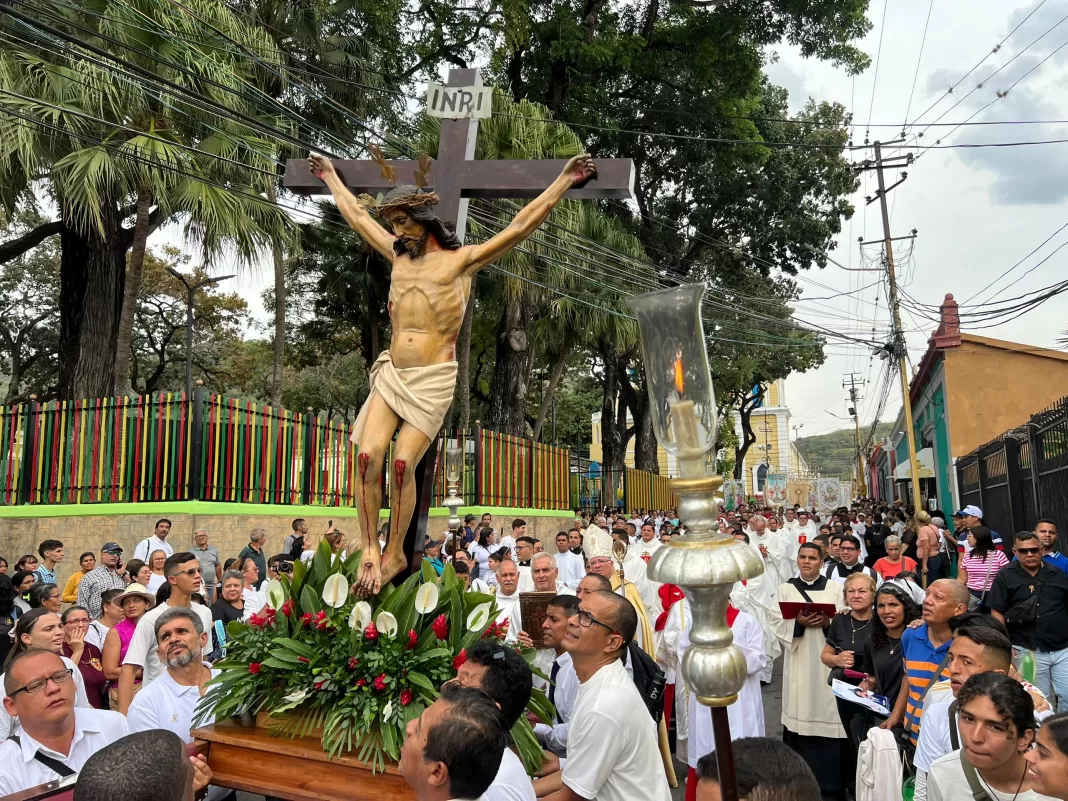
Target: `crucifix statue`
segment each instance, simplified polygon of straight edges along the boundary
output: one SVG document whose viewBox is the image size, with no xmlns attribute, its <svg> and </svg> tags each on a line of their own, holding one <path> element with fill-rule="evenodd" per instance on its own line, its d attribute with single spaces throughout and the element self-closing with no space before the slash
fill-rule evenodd
<svg viewBox="0 0 1068 801">
<path fill-rule="evenodd" d="M 287 165 L 285 187 L 305 195 L 330 192 L 347 222 L 393 266 L 388 305 L 392 328 L 391 344 L 371 366 L 371 390 L 352 430 L 352 440 L 358 446 L 356 490 L 364 559 L 355 591 L 363 595 L 377 594 L 383 584 L 406 569 L 420 555 L 428 511 L 437 436 L 454 395 L 457 373 L 456 342 L 470 297 L 474 275 L 531 236 L 564 197 L 632 197 L 633 167 L 629 160 L 607 160 L 596 166 L 588 154 L 565 160 L 480 162 L 473 159 L 478 121 L 467 117 L 443 120 L 437 160 L 337 161 L 314 155 L 306 162 L 291 160 Z M 494 198 L 505 197 L 533 198 L 503 230 L 484 243 L 465 247 L 463 240 L 468 197 Z M 381 499 L 381 477 L 389 447 L 396 436 L 389 468 L 393 486 L 389 538 L 384 555 L 379 553 L 377 529 Z M 481 87 L 476 70 L 450 70 L 448 87 Z M 355 194 L 388 189 L 381 204 Z M 415 184 L 391 186 L 396 175 L 415 175 Z"/>
</svg>

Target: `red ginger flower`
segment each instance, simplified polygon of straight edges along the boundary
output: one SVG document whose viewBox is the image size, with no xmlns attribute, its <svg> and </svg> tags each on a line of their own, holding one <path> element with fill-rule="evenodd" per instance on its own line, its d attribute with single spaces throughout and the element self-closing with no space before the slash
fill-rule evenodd
<svg viewBox="0 0 1068 801">
<path fill-rule="evenodd" d="M 297 658 L 299 663 L 300 662 L 306 664 L 310 663 L 310 660 L 306 657 L 302 656 L 298 656 Z"/>
<path fill-rule="evenodd" d="M 368 683 L 366 679 L 360 678 L 355 682 L 355 686 L 358 688 L 366 687 Z"/>
<path fill-rule="evenodd" d="M 293 605 L 291 600 L 286 600 L 279 611 L 285 616 L 289 616 L 293 611 Z"/>
<path fill-rule="evenodd" d="M 385 673 L 382 673 L 374 679 L 373 686 L 375 690 L 380 691 L 384 691 L 386 688 L 386 681 L 387 677 Z"/>
<path fill-rule="evenodd" d="M 261 669 L 261 663 L 253 662 L 248 665 L 248 672 L 254 674 L 258 674 Z"/>
<path fill-rule="evenodd" d="M 413 694 L 410 689 L 406 689 L 401 691 L 400 696 L 400 701 L 403 706 L 409 706 L 413 699 Z"/>
<path fill-rule="evenodd" d="M 408 634 L 408 642 L 405 649 L 413 649 L 417 646 L 418 642 L 418 636 L 417 632 L 413 629 L 411 629 Z"/>
<path fill-rule="evenodd" d="M 437 639 L 442 640 L 446 639 L 449 630 L 448 623 L 444 614 L 441 614 L 435 618 L 431 625 L 431 627 Z"/>
<path fill-rule="evenodd" d="M 313 617 L 311 613 L 306 613 L 301 617 L 300 622 L 305 625 L 309 625 L 312 623 Z"/>
<path fill-rule="evenodd" d="M 351 657 L 348 662 L 348 668 L 353 671 L 359 664 L 359 659 L 355 657 Z"/>
<path fill-rule="evenodd" d="M 315 626 L 317 630 L 324 630 L 331 624 L 324 611 L 319 611 L 315 617 Z"/>
<path fill-rule="evenodd" d="M 466 649 L 461 649 L 457 655 L 454 658 L 452 662 L 452 666 L 454 670 L 458 670 L 466 661 L 467 658 Z"/>
<path fill-rule="evenodd" d="M 366 640 L 376 640 L 379 635 L 377 628 L 373 622 L 370 622 L 364 630 L 363 635 Z"/>
</svg>

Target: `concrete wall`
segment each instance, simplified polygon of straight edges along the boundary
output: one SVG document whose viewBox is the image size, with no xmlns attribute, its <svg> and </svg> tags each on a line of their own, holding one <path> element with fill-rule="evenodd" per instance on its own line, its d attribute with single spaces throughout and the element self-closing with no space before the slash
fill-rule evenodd
<svg viewBox="0 0 1068 801">
<path fill-rule="evenodd" d="M 236 556 L 247 543 L 249 531 L 263 527 L 268 534 L 265 552 L 268 557 L 279 552 L 295 517 L 308 519 L 315 544 L 331 519 L 343 531 L 350 546 L 359 542 L 359 528 L 352 509 L 324 509 L 315 507 L 297 507 L 286 509 L 286 514 L 270 514 L 270 507 L 252 507 L 259 513 L 227 514 L 180 511 L 192 504 L 174 503 L 148 514 L 120 514 L 92 515 L 93 507 L 41 507 L 39 516 L 16 517 L 7 515 L 34 513 L 32 507 L 0 508 L 0 552 L 13 568 L 15 561 L 24 554 L 36 554 L 39 543 L 48 538 L 64 542 L 66 557 L 56 570 L 61 590 L 70 575 L 78 569 L 78 558 L 85 550 L 97 553 L 104 542 L 115 541 L 124 547 L 124 560 L 129 561 L 137 544 L 153 533 L 156 520 L 163 516 L 173 520 L 169 541 L 176 551 L 190 549 L 194 531 L 204 527 L 223 559 Z M 539 538 L 551 551 L 556 532 L 569 528 L 574 516 L 559 513 L 532 515 L 529 510 L 492 509 L 493 526 L 511 534 L 511 520 L 520 516 L 528 522 L 528 533 Z M 434 509 L 427 530 L 439 534 L 448 530 L 444 510 Z M 468 512 L 481 515 L 482 509 L 460 509 L 461 517 Z M 108 504 L 109 510 L 118 505 Z"/>
<path fill-rule="evenodd" d="M 1019 345 L 1012 349 L 985 344 L 982 338 L 964 333 L 960 347 L 946 349 L 945 373 L 948 398 L 946 404 L 950 417 L 950 442 L 953 458 L 961 457 L 1007 430 L 1026 423 L 1031 415 L 1051 405 L 1068 394 L 1068 354 L 1045 351 L 1040 354 Z"/>
</svg>

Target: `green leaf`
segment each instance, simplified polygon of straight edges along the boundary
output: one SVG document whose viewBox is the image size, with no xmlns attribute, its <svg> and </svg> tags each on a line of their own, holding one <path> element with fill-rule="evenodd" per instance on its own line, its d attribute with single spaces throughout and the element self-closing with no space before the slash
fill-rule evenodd
<svg viewBox="0 0 1068 801">
<path fill-rule="evenodd" d="M 383 722 L 380 725 L 383 747 L 388 754 L 395 760 L 399 759 L 399 751 L 397 741 L 397 734 L 395 724 Z"/>
<path fill-rule="evenodd" d="M 315 589 L 308 582 L 303 588 L 301 592 L 301 606 L 304 614 L 322 612 L 322 607 L 319 596 Z"/>
<path fill-rule="evenodd" d="M 294 652 L 309 659 L 314 659 L 317 655 L 316 651 L 307 645 L 292 638 L 278 638 L 274 640 L 274 644 Z"/>
<path fill-rule="evenodd" d="M 407 675 L 410 682 L 432 692 L 436 692 L 436 689 L 430 680 L 426 676 L 419 672 L 410 670 Z"/>
<path fill-rule="evenodd" d="M 292 670 L 294 663 L 285 661 L 275 656 L 271 656 L 263 660 L 262 665 L 269 667 L 285 670 Z"/>
<path fill-rule="evenodd" d="M 459 586 L 459 582 L 456 576 L 455 571 L 451 563 L 445 565 L 441 579 L 441 583 L 443 590 L 450 591 L 457 589 Z"/>
<path fill-rule="evenodd" d="M 424 558 L 421 563 L 420 572 L 422 582 L 427 583 L 436 583 L 438 580 L 438 576 L 430 561 Z"/>
<path fill-rule="evenodd" d="M 321 539 L 312 560 L 311 577 L 311 583 L 318 594 L 321 590 L 326 578 L 332 571 L 330 567 L 332 556 L 332 551 L 325 537 Z"/>
<path fill-rule="evenodd" d="M 362 550 L 359 550 L 354 553 L 349 554 L 342 566 L 342 572 L 350 579 L 350 583 L 354 583 L 354 579 L 358 576 L 361 565 L 362 555 Z"/>
</svg>

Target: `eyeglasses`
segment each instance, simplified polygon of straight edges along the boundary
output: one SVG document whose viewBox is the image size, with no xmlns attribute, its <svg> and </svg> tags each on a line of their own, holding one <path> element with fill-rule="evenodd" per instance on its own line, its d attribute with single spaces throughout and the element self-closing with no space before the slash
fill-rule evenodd
<svg viewBox="0 0 1068 801">
<path fill-rule="evenodd" d="M 87 617 L 85 618 L 70 618 L 66 621 L 65 625 L 83 624 L 89 624 L 89 618 Z"/>
<path fill-rule="evenodd" d="M 201 568 L 193 568 L 177 572 L 176 575 L 185 575 L 187 576 L 202 575 L 203 572 Z"/>
<path fill-rule="evenodd" d="M 123 552 L 120 548 L 119 550 L 110 550 L 104 551 L 101 553 L 117 556 L 121 556 Z"/>
<path fill-rule="evenodd" d="M 53 674 L 45 678 L 32 681 L 26 685 L 9 693 L 8 697 L 13 698 L 18 694 L 22 692 L 29 694 L 35 694 L 44 689 L 49 681 L 57 685 L 63 684 L 72 678 L 73 671 L 70 669 L 64 669 Z"/>
<path fill-rule="evenodd" d="M 610 626 L 598 620 L 590 613 L 584 610 L 578 610 L 577 615 L 579 625 L 585 628 L 589 628 L 594 624 L 601 626 L 611 633 L 622 637 L 622 635 Z"/>
<path fill-rule="evenodd" d="M 1015 550 L 1017 554 L 1021 555 L 1025 555 L 1036 554 L 1040 553 L 1040 548 L 1021 548 L 1017 547 Z"/>
</svg>

